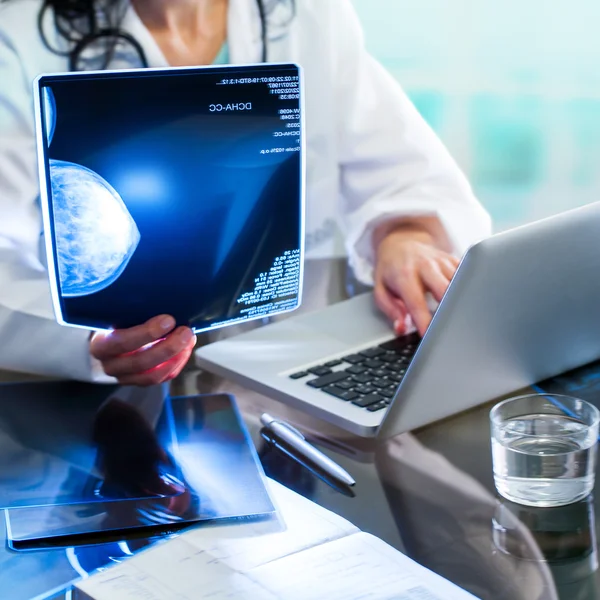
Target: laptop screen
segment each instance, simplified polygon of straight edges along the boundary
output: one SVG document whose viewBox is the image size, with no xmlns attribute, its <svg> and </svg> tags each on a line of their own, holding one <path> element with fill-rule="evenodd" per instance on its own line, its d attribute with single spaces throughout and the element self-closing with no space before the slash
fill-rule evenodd
<svg viewBox="0 0 600 600">
<path fill-rule="evenodd" d="M 303 248 L 303 136 L 299 67 L 286 64 L 59 74 L 40 77 L 36 83 L 38 139 L 43 212 L 49 272 L 57 320 L 63 324 L 99 329 L 131 327 L 165 312 L 197 332 L 298 308 L 301 291 Z"/>
</svg>

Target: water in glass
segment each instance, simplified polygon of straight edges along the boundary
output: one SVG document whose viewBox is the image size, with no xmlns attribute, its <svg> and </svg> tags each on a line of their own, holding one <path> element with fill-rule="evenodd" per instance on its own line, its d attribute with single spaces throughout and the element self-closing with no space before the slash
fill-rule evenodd
<svg viewBox="0 0 600 600">
<path fill-rule="evenodd" d="M 523 504 L 535 506 L 556 506 L 576 501 L 585 497 L 592 491 L 594 480 L 596 432 L 581 421 L 566 415 L 548 414 L 530 414 L 509 419 L 503 423 L 503 427 L 492 436 L 492 447 L 495 483 L 499 493 L 508 499 Z"/>
</svg>

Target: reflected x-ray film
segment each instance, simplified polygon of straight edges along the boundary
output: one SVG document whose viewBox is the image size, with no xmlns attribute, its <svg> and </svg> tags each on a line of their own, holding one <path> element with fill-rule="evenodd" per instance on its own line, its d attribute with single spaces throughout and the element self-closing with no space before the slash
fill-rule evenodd
<svg viewBox="0 0 600 600">
<path fill-rule="evenodd" d="M 40 76 L 35 84 L 37 138 L 48 267 L 56 316 L 59 323 L 95 329 L 132 327 L 160 314 L 172 314 L 179 323 L 200 331 L 296 309 L 300 301 L 302 280 L 304 145 L 300 70 L 295 64 L 86 72 Z"/>
<path fill-rule="evenodd" d="M 146 388 L 105 386 L 72 382 L 3 385 L 0 409 L 0 460 L 4 475 L 0 480 L 0 506 L 5 507 L 9 544 L 17 549 L 121 539 L 124 531 L 136 530 L 142 535 L 167 534 L 198 521 L 245 520 L 277 520 L 257 454 L 232 396 L 221 394 L 169 397 L 166 385 Z M 86 434 L 96 431 L 97 444 L 90 443 Z"/>
</svg>

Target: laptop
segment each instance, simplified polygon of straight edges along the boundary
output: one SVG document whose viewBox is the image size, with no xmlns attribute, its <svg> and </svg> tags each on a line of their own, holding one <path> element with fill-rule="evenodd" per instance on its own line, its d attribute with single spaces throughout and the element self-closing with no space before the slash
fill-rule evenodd
<svg viewBox="0 0 600 600">
<path fill-rule="evenodd" d="M 315 312 L 300 315 L 197 349 L 196 359 L 199 366 L 318 417 L 359 436 L 385 438 L 429 424 L 554 375 L 600 358 L 600 203 L 595 203 L 491 236 L 471 247 L 464 257 L 422 340 L 416 334 L 395 338 L 388 323 L 375 306 L 370 292 Z"/>
</svg>

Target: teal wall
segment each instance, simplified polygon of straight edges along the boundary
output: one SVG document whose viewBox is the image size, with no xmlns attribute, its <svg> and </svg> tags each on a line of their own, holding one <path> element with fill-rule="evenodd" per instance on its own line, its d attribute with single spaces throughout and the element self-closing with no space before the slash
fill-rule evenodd
<svg viewBox="0 0 600 600">
<path fill-rule="evenodd" d="M 468 176 L 479 198 L 492 214 L 497 231 L 600 199 L 600 2 L 596 0 L 388 0 L 352 0 L 363 23 L 368 48 L 396 77 L 426 119 L 438 133 Z"/>
</svg>

